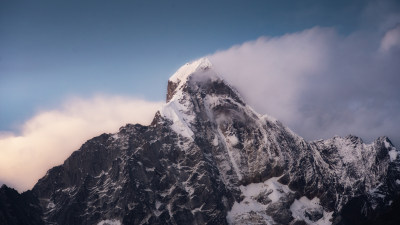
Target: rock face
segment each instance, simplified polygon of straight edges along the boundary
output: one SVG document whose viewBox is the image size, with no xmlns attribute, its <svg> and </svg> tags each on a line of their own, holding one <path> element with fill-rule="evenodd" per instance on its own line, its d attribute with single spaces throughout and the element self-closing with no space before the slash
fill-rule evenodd
<svg viewBox="0 0 400 225">
<path fill-rule="evenodd" d="M 400 162 L 398 151 L 385 136 L 368 145 L 355 136 L 337 137 L 327 140 L 308 142 L 291 131 L 275 119 L 265 115 L 260 115 L 245 103 L 238 93 L 215 73 L 209 59 L 201 59 L 181 67 L 168 81 L 167 102 L 156 114 L 150 126 L 128 124 L 114 134 L 103 134 L 88 141 L 61 165 L 53 168 L 36 184 L 32 191 L 38 198 L 44 213 L 43 218 L 47 224 L 239 224 L 358 224 L 368 221 L 380 221 L 382 215 L 400 216 L 392 214 L 393 207 L 397 207 L 400 190 Z M 358 215 L 361 219 L 354 222 L 349 215 Z"/>
<path fill-rule="evenodd" d="M 31 191 L 23 192 L 25 193 L 20 194 L 15 190 L 4 185 L 0 189 L 0 224 L 9 225 L 19 225 L 23 224 L 30 225 L 45 225 L 41 217 L 42 215 L 42 211 L 37 198 L 33 195 Z"/>
</svg>

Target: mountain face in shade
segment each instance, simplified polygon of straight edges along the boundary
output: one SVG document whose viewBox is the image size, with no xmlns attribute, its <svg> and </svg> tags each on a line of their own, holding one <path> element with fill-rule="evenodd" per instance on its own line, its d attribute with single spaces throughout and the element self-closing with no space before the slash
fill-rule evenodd
<svg viewBox="0 0 400 225">
<path fill-rule="evenodd" d="M 15 190 L 6 186 L 7 185 L 3 185 L 0 189 L 0 223 L 5 225 L 10 224 L 15 224 L 38 225 L 45 225 L 41 217 L 42 215 L 42 211 L 37 198 L 33 195 L 31 191 L 23 192 L 25 193 L 20 194 Z"/>
<path fill-rule="evenodd" d="M 43 221 L 48 224 L 261 224 L 379 224 L 383 221 L 399 221 L 400 216 L 395 213 L 400 203 L 400 154 L 387 137 L 382 137 L 370 144 L 365 144 L 359 137 L 351 136 L 308 142 L 294 133 L 277 120 L 267 115 L 260 115 L 245 103 L 239 93 L 217 75 L 208 59 L 204 58 L 183 66 L 168 80 L 167 102 L 156 114 L 150 126 L 127 124 L 114 134 L 103 134 L 88 141 L 61 165 L 53 168 L 34 186 L 32 192 L 40 202 L 43 213 Z"/>
</svg>

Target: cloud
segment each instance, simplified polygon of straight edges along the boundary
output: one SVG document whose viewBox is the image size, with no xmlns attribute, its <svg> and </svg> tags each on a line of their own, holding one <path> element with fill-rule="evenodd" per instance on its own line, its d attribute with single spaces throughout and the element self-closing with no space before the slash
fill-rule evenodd
<svg viewBox="0 0 400 225">
<path fill-rule="evenodd" d="M 308 77 L 313 77 L 322 72 L 329 57 L 329 44 L 327 44 L 334 36 L 334 30 L 323 28 L 316 28 L 297 33 L 289 34 L 275 38 L 262 37 L 254 41 L 247 42 L 241 45 L 235 46 L 225 51 L 218 52 L 210 57 L 217 70 L 245 96 L 250 104 L 255 106 L 259 110 L 266 112 L 279 118 L 293 118 L 296 113 L 296 106 L 292 103 L 297 101 L 298 95 L 304 86 L 300 84 L 305 82 Z"/>
<path fill-rule="evenodd" d="M 400 47 L 400 24 L 397 24 L 397 26 L 390 30 L 386 32 L 381 42 L 380 49 L 381 51 L 385 52 L 390 51 L 390 50 L 395 48 L 399 49 Z"/>
<path fill-rule="evenodd" d="M 303 31 L 272 38 L 268 37 L 262 37 L 254 41 L 250 41 L 213 54 L 208 56 L 220 74 L 230 83 L 239 90 L 251 106 L 261 113 L 265 113 L 279 119 L 299 134 L 309 140 L 331 137 L 335 135 L 344 136 L 350 134 L 361 136 L 365 140 L 369 142 L 379 136 L 388 135 L 395 143 L 400 144 L 400 97 L 400 91 L 398 87 L 400 83 L 400 56 L 398 51 L 387 51 L 397 45 L 398 27 L 388 31 L 381 39 L 376 38 L 376 34 L 360 31 L 345 36 L 337 33 L 334 28 L 324 28 L 317 27 Z M 386 52 L 381 52 L 382 47 Z"/>
<path fill-rule="evenodd" d="M 40 112 L 32 118 L 25 122 L 21 129 L 21 134 L 19 135 L 7 132 L 0 133 L 0 181 L 21 191 L 32 188 L 39 178 L 43 176 L 49 168 L 60 164 L 74 151 L 78 149 L 87 140 L 102 133 L 112 133 L 118 131 L 119 126 L 129 123 L 151 124 L 150 123 L 156 111 L 162 104 L 162 102 L 150 102 L 138 99 L 110 96 L 97 96 L 90 99 L 83 99 L 77 98 L 71 99 L 65 102 L 60 109 Z"/>
</svg>

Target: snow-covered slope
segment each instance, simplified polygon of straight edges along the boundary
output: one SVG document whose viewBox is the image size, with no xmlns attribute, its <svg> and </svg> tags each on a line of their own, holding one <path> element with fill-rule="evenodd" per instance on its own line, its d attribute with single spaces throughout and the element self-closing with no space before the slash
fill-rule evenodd
<svg viewBox="0 0 400 225">
<path fill-rule="evenodd" d="M 346 224 L 348 211 L 354 210 L 351 204 L 365 204 L 365 211 L 358 210 L 360 217 L 373 218 L 386 210 L 400 193 L 400 161 L 397 150 L 386 137 L 380 138 L 371 144 L 364 144 L 361 139 L 351 136 L 311 142 L 307 142 L 270 116 L 259 114 L 246 104 L 238 92 L 218 76 L 209 60 L 204 58 L 182 66 L 168 81 L 167 103 L 157 112 L 151 126 L 127 125 L 114 134 L 105 134 L 88 141 L 61 165 L 50 170 L 35 186 L 33 191 L 39 198 L 44 211 L 44 219 L 49 224 L 101 224 L 110 223 L 133 224 L 251 224 Z"/>
</svg>

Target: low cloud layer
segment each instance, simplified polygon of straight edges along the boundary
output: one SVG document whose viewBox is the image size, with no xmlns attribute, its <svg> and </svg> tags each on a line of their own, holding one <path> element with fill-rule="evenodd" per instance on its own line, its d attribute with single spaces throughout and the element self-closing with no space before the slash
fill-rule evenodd
<svg viewBox="0 0 400 225">
<path fill-rule="evenodd" d="M 389 136 L 398 146 L 400 142 L 400 62 L 400 26 L 396 25 L 382 34 L 360 31 L 344 36 L 337 33 L 335 29 L 317 27 L 303 31 L 273 38 L 265 37 L 236 46 L 226 50 L 217 52 L 209 57 L 221 75 L 242 93 L 244 97 L 256 111 L 268 114 L 279 119 L 299 134 L 309 140 L 331 137 L 335 135 L 344 136 L 350 134 L 358 135 L 368 142 L 372 141 L 379 136 Z"/>
<path fill-rule="evenodd" d="M 20 136 L 10 133 L 0 133 L 0 183 L 5 183 L 21 191 L 29 189 L 36 183 L 38 179 L 44 175 L 48 169 L 63 162 L 72 152 L 76 150 L 87 140 L 104 132 L 109 133 L 117 132 L 119 127 L 127 123 L 131 123 L 150 124 L 156 110 L 160 108 L 163 102 L 148 102 L 143 100 L 128 98 L 104 96 L 98 96 L 91 99 L 82 99 L 76 98 L 65 102 L 61 108 L 56 110 L 42 112 L 27 121 L 22 127 Z"/>
</svg>

